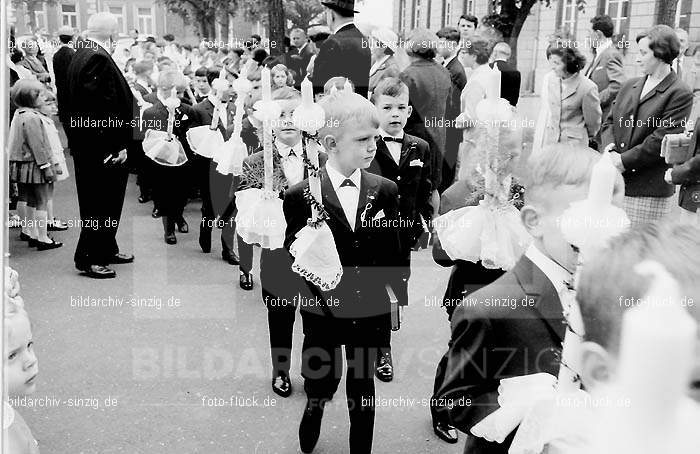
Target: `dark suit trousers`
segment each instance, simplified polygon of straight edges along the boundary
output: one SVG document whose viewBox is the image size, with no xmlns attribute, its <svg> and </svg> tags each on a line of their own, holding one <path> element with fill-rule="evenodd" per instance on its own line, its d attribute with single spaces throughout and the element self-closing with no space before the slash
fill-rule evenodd
<svg viewBox="0 0 700 454">
<path fill-rule="evenodd" d="M 253 245 L 247 244 L 237 233 L 236 236 L 238 248 L 239 264 L 239 270 L 245 273 L 249 273 L 252 271 L 253 261 Z"/>
<path fill-rule="evenodd" d="M 284 374 L 289 375 L 291 359 L 293 329 L 295 320 L 296 304 L 294 297 L 299 286 L 299 276 L 291 270 L 292 260 L 287 249 L 281 248 L 275 250 L 263 249 L 260 258 L 262 297 L 268 312 L 268 322 L 270 346 L 273 375 Z M 250 249 L 250 259 L 252 263 L 252 246 L 246 244 Z M 239 244 L 244 242 L 240 239 Z M 242 255 L 240 248 L 238 252 Z"/>
<path fill-rule="evenodd" d="M 449 127 L 446 131 L 446 137 L 445 154 L 442 163 L 442 169 L 441 182 L 438 191 L 440 194 L 450 187 L 454 181 L 456 172 L 456 165 L 458 157 L 458 152 L 459 146 L 463 138 L 463 131 L 460 129 Z"/>
<path fill-rule="evenodd" d="M 345 346 L 347 365 L 346 392 L 350 421 L 350 454 L 371 454 L 375 413 L 374 363 L 376 356 L 376 348 L 347 344 Z M 324 403 L 333 397 L 341 380 L 343 366 L 341 345 L 325 336 L 315 336 L 311 333 L 305 335 L 302 356 L 302 374 L 305 379 L 304 389 L 310 402 L 314 404 Z"/>
<path fill-rule="evenodd" d="M 188 172 L 187 164 L 177 167 L 169 167 L 160 165 L 147 158 L 151 162 L 154 202 L 163 216 L 171 217 L 176 220 L 182 217 L 183 211 L 187 201 L 187 195 L 188 187 L 186 184 Z"/>
<path fill-rule="evenodd" d="M 231 175 L 223 175 L 216 171 L 216 164 L 210 159 L 196 155 L 193 167 L 199 184 L 202 201 L 202 217 L 199 229 L 211 231 L 215 224 L 215 218 L 219 216 L 219 225 L 222 229 L 221 239 L 223 247 L 232 252 L 235 233 L 235 197 L 230 197 L 232 179 Z"/>
<path fill-rule="evenodd" d="M 76 185 L 82 226 L 74 257 L 77 266 L 94 265 L 107 265 L 111 257 L 119 251 L 116 239 L 128 178 L 128 168 L 124 165 L 105 166 L 100 157 L 102 153 L 97 153 L 95 149 L 73 147 L 72 152 L 74 159 Z"/>
</svg>

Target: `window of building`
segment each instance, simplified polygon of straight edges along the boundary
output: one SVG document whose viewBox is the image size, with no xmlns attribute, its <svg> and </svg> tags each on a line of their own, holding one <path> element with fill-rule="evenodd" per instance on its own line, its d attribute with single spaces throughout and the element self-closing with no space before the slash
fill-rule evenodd
<svg viewBox="0 0 700 454">
<path fill-rule="evenodd" d="M 452 26 L 453 24 L 452 0 L 447 0 L 444 8 L 445 14 L 444 24 L 442 25 L 447 25 Z"/>
<path fill-rule="evenodd" d="M 421 27 L 422 11 L 422 1 L 420 0 L 414 0 L 414 8 L 413 27 L 414 29 L 420 27 Z"/>
<path fill-rule="evenodd" d="M 78 8 L 76 2 L 71 4 L 61 4 L 60 15 L 61 13 L 61 26 L 68 26 L 74 28 L 79 28 L 78 12 Z"/>
<path fill-rule="evenodd" d="M 463 10 L 464 10 L 464 14 L 474 15 L 474 9 L 475 5 L 474 4 L 474 0 L 465 0 Z"/>
<path fill-rule="evenodd" d="M 576 35 L 576 28 L 578 13 L 577 3 L 576 0 L 561 0 L 558 5 L 557 24 L 557 28 L 560 29 L 562 35 L 574 39 Z"/>
<path fill-rule="evenodd" d="M 42 30 L 47 31 L 47 26 L 46 15 L 45 4 L 42 4 L 38 9 L 33 11 L 34 19 L 36 30 Z"/>
<path fill-rule="evenodd" d="M 106 5 L 105 9 L 116 17 L 118 22 L 119 30 L 124 33 L 127 33 L 126 12 L 125 5 L 114 4 Z"/>
<path fill-rule="evenodd" d="M 674 28 L 681 28 L 687 31 L 690 25 L 690 17 L 692 2 L 692 0 L 678 0 L 676 11 L 676 15 L 674 24 Z"/>
<path fill-rule="evenodd" d="M 406 9 L 406 0 L 400 0 L 399 9 L 399 29 L 403 31 L 406 30 L 407 25 L 406 22 L 406 16 L 407 18 Z"/>
<path fill-rule="evenodd" d="M 136 6 L 136 24 L 135 28 L 141 33 L 148 34 L 155 34 L 155 21 L 153 7 Z"/>
<path fill-rule="evenodd" d="M 614 34 L 617 35 L 626 35 L 629 29 L 629 16 L 630 0 L 606 0 L 606 5 L 605 14 L 609 15 L 612 19 L 615 27 Z"/>
</svg>

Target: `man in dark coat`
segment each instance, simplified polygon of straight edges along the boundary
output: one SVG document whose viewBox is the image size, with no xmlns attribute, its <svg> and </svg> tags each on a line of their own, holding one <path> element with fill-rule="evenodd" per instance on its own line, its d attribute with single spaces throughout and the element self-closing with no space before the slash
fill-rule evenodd
<svg viewBox="0 0 700 454">
<path fill-rule="evenodd" d="M 495 45 L 492 54 L 493 61 L 490 66 L 492 67 L 497 66 L 501 74 L 501 97 L 507 100 L 512 106 L 516 106 L 518 102 L 521 82 L 521 74 L 512 64 L 508 63 L 511 55 L 511 49 L 509 45 L 503 41 Z"/>
<path fill-rule="evenodd" d="M 67 74 L 69 66 L 75 51 L 71 44 L 74 32 L 70 27 L 62 27 L 59 30 L 59 39 L 61 43 L 60 47 L 53 56 L 53 68 L 56 87 L 56 94 L 58 110 L 58 115 L 61 122 L 64 126 L 68 120 L 67 107 L 68 83 Z"/>
<path fill-rule="evenodd" d="M 126 80 L 104 46 L 111 47 L 112 38 L 117 33 L 118 23 L 114 15 L 106 12 L 93 14 L 88 21 L 87 40 L 81 41 L 68 69 L 68 111 L 70 116 L 67 132 L 70 147 L 74 158 L 76 182 L 82 227 L 74 258 L 76 267 L 91 278 L 111 278 L 116 276 L 116 272 L 106 266 L 110 264 L 133 262 L 133 255 L 119 253 L 116 236 L 124 198 L 128 175 L 128 170 L 124 164 L 127 158 L 126 150 L 133 142 L 135 125 L 134 112 L 135 100 Z"/>
<path fill-rule="evenodd" d="M 371 67 L 371 54 L 367 39 L 356 27 L 353 22 L 354 14 L 354 0 L 330 0 L 321 2 L 326 8 L 326 21 L 334 32 L 321 46 L 313 67 L 313 85 L 315 94 L 322 93 L 325 84 L 331 77 L 345 77 L 351 80 L 355 87 L 355 92 L 367 98 L 369 83 L 369 74 Z"/>
<path fill-rule="evenodd" d="M 300 89 L 301 84 L 307 73 L 306 69 L 314 53 L 313 47 L 308 40 L 305 32 L 299 28 L 295 28 L 290 33 L 291 46 L 287 56 L 287 65 L 294 74 L 295 88 Z"/>
</svg>

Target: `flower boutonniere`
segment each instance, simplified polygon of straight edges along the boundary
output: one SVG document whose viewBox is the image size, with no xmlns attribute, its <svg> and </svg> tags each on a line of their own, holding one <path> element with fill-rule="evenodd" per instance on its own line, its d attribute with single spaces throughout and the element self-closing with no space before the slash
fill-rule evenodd
<svg viewBox="0 0 700 454">
<path fill-rule="evenodd" d="M 368 193 L 367 197 L 368 201 L 363 211 L 360 216 L 360 219 L 361 223 L 364 223 L 368 213 L 372 208 L 374 204 L 374 202 L 376 198 L 376 192 L 372 191 L 374 192 Z"/>
</svg>

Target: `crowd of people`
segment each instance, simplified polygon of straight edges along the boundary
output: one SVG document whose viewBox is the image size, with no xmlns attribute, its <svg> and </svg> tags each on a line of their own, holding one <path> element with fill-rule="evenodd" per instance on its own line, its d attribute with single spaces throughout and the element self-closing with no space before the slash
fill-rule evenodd
<svg viewBox="0 0 700 454">
<path fill-rule="evenodd" d="M 16 207 L 22 239 L 41 252 L 64 245 L 47 234 L 68 227 L 53 214 L 53 183 L 69 177 L 64 150 L 72 157 L 82 227 L 74 256 L 76 269 L 92 279 L 116 278 L 112 264 L 134 262 L 134 255 L 120 251 L 116 237 L 130 171 L 137 174 L 140 203 L 153 203 L 152 216 L 162 220 L 163 241 L 170 246 L 191 229 L 183 214 L 187 203 L 201 204 L 197 241 L 203 253 L 212 253 L 212 233 L 219 229 L 223 261 L 238 268 L 239 288 L 250 292 L 256 285 L 252 274 L 254 242 L 242 237 L 236 222 L 242 190 L 267 188 L 265 150 L 273 149 L 273 195 L 279 197 L 287 227 L 283 248 L 262 245 L 259 275 L 262 301 L 267 305 L 273 392 L 283 397 L 291 395 L 292 336 L 297 306 L 302 314 L 304 340 L 300 356 L 307 400 L 298 429 L 301 451 L 312 452 L 319 440 L 324 407 L 337 390 L 343 369 L 341 347 L 346 347 L 350 453 L 371 453 L 374 428 L 374 378 L 390 383 L 394 378 L 391 338 L 410 299 L 411 255 L 430 246 L 437 265 L 452 268 L 443 301 L 453 330 L 447 351 L 437 365 L 430 411 L 434 433 L 447 443 L 458 443 L 458 430 L 467 435 L 465 453 L 506 453 L 516 432 L 499 441 L 475 435 L 472 428 L 500 407 L 499 380 L 537 373 L 559 374 L 567 320 L 564 283 L 577 274 L 576 300 L 583 318 L 586 359 L 577 372 L 585 390 L 593 394 L 615 380 L 624 307 L 617 307 L 618 296 L 639 299 L 649 290 L 649 281 L 631 270 L 643 260 L 658 261 L 676 281 L 683 294 L 700 301 L 697 274 L 700 251 L 700 126 L 696 122 L 700 93 L 699 52 L 687 52 L 687 32 L 658 24 L 635 37 L 641 78 L 628 76 L 621 53 L 613 43 L 613 21 L 603 14 L 592 19 L 589 32 L 595 52 L 589 63 L 572 41 L 553 39 L 545 54 L 551 68 L 541 82 L 541 106 L 532 144 L 524 146 L 522 124 L 489 128 L 484 121 L 494 112 L 511 120 L 517 117 L 522 82 L 506 41 L 495 39 L 474 16 L 461 16 L 457 25 L 436 31 L 415 29 L 402 41 L 394 31 L 377 27 L 366 35 L 354 24 L 354 0 L 323 0 L 327 30 L 291 30 L 283 54 L 271 56 L 254 35 L 241 46 L 181 45 L 169 34 L 158 40 L 133 32 L 127 40 L 116 41 L 117 20 L 109 13 L 94 13 L 82 34 L 64 26 L 59 32 L 60 46 L 50 52 L 35 39 L 26 39 L 11 48 L 10 182 L 17 188 Z M 563 213 L 586 198 L 597 166 L 608 158 L 616 172 L 609 199 L 624 212 L 633 225 L 578 270 L 577 249 L 560 231 Z M 453 253 L 454 236 L 438 234 L 440 219 L 468 207 L 487 206 L 516 207 L 520 221 L 510 229 L 527 232 L 528 244 L 510 251 L 509 234 L 489 246 L 514 262 L 496 267 L 484 254 L 468 257 Z M 318 214 L 331 231 L 343 277 L 327 287 L 296 269 L 295 241 Z M 10 329 L 10 393 L 31 392 L 36 366 L 26 314 L 18 302 L 4 317 Z M 310 162 L 306 144 L 310 137 L 293 119 L 309 80 L 326 120 L 314 138 L 322 147 L 317 168 Z M 203 125 L 228 145 L 239 135 L 247 150 L 240 172 L 220 172 L 221 164 L 192 135 Z M 150 145 L 161 133 L 181 144 L 177 165 L 153 158 Z M 267 90 L 279 111 L 267 143 L 258 108 Z M 38 452 L 27 425 L 18 417 L 12 437 L 18 452 Z M 465 298 L 482 302 L 496 298 L 523 300 L 536 298 L 535 305 L 515 308 L 462 304 Z M 491 175 L 484 167 L 489 152 L 508 153 Z M 593 416 L 580 429 L 587 450 L 594 445 Z M 590 452 L 568 440 L 557 440 L 561 452 Z M 685 159 L 668 160 L 673 144 L 685 151 Z M 461 237 L 480 237 L 475 225 L 464 225 Z M 322 199 L 314 201 L 310 181 L 318 178 Z M 686 433 L 687 446 L 698 446 L 692 433 Z M 682 219 L 671 219 L 676 199 Z M 696 399 L 699 376 L 695 376 L 691 391 Z M 519 155 L 527 151 L 530 159 L 519 165 Z M 251 85 L 245 95 L 240 89 L 242 80 Z M 697 308 L 690 308 L 693 319 L 700 320 Z"/>
</svg>

